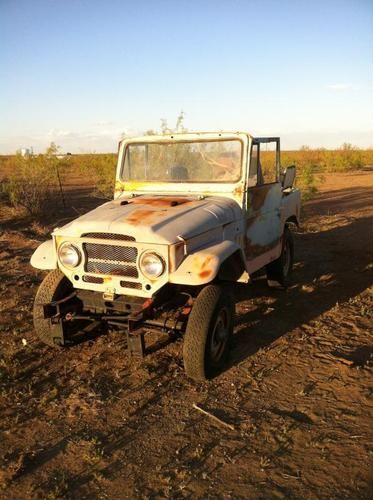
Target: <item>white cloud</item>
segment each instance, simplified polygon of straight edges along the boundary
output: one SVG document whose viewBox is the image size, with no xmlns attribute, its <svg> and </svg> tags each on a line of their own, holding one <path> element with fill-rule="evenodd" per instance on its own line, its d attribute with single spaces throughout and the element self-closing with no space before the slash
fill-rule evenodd
<svg viewBox="0 0 373 500">
<path fill-rule="evenodd" d="M 78 130 L 52 128 L 45 135 L 38 134 L 32 135 L 0 137 L 0 154 L 12 154 L 19 149 L 32 146 L 35 153 L 44 152 L 52 141 L 61 147 L 62 152 L 82 153 L 87 152 L 113 152 L 117 151 L 118 141 L 125 135 L 138 135 L 125 126 L 120 127 L 113 122 L 104 121 L 100 123 L 91 124 L 84 129 Z"/>
<path fill-rule="evenodd" d="M 79 152 L 114 152 L 117 148 L 118 142 L 124 133 L 127 133 L 127 129 L 123 128 L 111 128 L 98 129 L 90 128 L 82 131 L 68 130 L 61 130 L 57 129 L 51 130 L 48 134 L 48 142 L 52 141 L 61 146 L 62 151 Z M 43 143 L 43 137 L 38 137 L 39 141 Z"/>
<path fill-rule="evenodd" d="M 108 127 L 115 125 L 115 122 L 111 120 L 99 120 L 101 121 L 93 122 L 92 125 L 94 127 Z"/>
<path fill-rule="evenodd" d="M 353 85 L 349 83 L 337 83 L 333 84 L 329 84 L 325 87 L 329 90 L 336 91 L 344 91 L 351 90 L 353 87 Z"/>
<path fill-rule="evenodd" d="M 54 140 L 58 138 L 65 137 L 77 137 L 78 135 L 77 133 L 69 130 L 61 130 L 57 129 L 53 128 L 55 129 L 51 129 L 46 135 Z"/>
</svg>

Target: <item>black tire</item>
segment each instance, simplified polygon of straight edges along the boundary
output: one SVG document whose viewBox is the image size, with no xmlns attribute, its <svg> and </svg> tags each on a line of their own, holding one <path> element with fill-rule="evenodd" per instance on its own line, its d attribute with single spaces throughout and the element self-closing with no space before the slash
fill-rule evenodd
<svg viewBox="0 0 373 500">
<path fill-rule="evenodd" d="M 280 257 L 266 266 L 267 280 L 271 282 L 276 282 L 280 285 L 284 287 L 288 286 L 290 282 L 290 278 L 293 266 L 294 256 L 294 244 L 292 234 L 288 226 L 285 226 L 282 241 L 282 249 Z"/>
<path fill-rule="evenodd" d="M 189 317 L 184 338 L 183 355 L 185 371 L 188 376 L 196 380 L 204 380 L 212 378 L 221 371 L 225 363 L 229 351 L 231 335 L 233 331 L 234 313 L 234 305 L 229 293 L 219 285 L 207 285 L 200 293 L 195 300 L 192 310 Z"/>
<path fill-rule="evenodd" d="M 58 268 L 48 273 L 42 282 L 37 292 L 34 303 L 33 314 L 34 328 L 39 338 L 46 344 L 53 347 L 60 347 L 62 343 L 58 342 L 60 325 L 55 325 L 51 324 L 50 320 L 44 318 L 43 305 L 62 298 L 72 292 L 73 288 L 70 282 Z M 64 330 L 67 329 L 63 325 Z"/>
</svg>

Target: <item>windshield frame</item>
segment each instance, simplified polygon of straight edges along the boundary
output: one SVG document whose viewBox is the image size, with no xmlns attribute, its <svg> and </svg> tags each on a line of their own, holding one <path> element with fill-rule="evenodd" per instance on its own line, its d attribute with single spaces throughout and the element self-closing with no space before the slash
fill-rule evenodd
<svg viewBox="0 0 373 500">
<path fill-rule="evenodd" d="M 179 139 L 176 135 L 161 137 L 159 136 L 155 139 L 151 139 L 150 135 L 148 140 L 144 137 L 126 141 L 125 147 L 122 154 L 119 177 L 120 181 L 124 183 L 130 183 L 137 182 L 148 185 L 153 184 L 207 184 L 236 184 L 242 179 L 243 171 L 243 164 L 245 143 L 239 135 L 226 137 L 221 136 L 205 138 L 201 137 L 196 137 L 189 139 L 185 138 Z M 228 142 L 232 141 L 239 141 L 241 146 L 240 150 L 239 167 L 236 178 L 227 180 L 191 180 L 187 179 L 179 180 L 175 179 L 153 180 L 132 180 L 124 178 L 125 161 L 127 155 L 128 147 L 132 145 L 136 145 L 140 146 L 148 144 L 178 144 L 195 143 Z"/>
</svg>

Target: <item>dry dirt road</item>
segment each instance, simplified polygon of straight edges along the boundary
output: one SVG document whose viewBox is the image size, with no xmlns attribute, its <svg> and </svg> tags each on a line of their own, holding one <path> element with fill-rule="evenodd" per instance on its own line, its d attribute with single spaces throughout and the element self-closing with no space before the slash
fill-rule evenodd
<svg viewBox="0 0 373 500">
<path fill-rule="evenodd" d="M 373 173 L 327 177 L 327 190 L 305 205 L 303 226 L 296 234 L 296 262 L 293 285 L 286 291 L 269 289 L 261 278 L 249 286 L 236 286 L 237 318 L 233 350 L 227 371 L 209 383 L 197 384 L 187 379 L 183 372 L 180 340 L 160 348 L 141 361 L 129 361 L 122 335 L 112 333 L 59 352 L 44 347 L 33 333 L 30 312 L 35 292 L 42 275 L 27 264 L 33 249 L 46 237 L 44 229 L 2 205 L 0 214 L 0 497 L 10 499 L 41 498 L 93 498 L 106 499 L 171 497 L 176 498 L 289 498 L 311 499 L 329 498 L 372 498 L 373 459 L 372 377 Z M 194 409 L 194 402 L 234 427 L 230 430 Z M 79 206 L 84 193 L 74 190 L 69 205 Z"/>
</svg>

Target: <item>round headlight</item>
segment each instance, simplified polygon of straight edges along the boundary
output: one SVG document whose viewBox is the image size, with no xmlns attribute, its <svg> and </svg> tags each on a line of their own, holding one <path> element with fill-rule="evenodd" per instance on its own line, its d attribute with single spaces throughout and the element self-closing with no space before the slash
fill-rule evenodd
<svg viewBox="0 0 373 500">
<path fill-rule="evenodd" d="M 60 261 L 64 266 L 69 267 L 74 267 L 78 266 L 81 260 L 81 254 L 79 250 L 73 245 L 69 243 L 64 243 L 59 247 L 58 252 L 58 256 Z"/>
<path fill-rule="evenodd" d="M 164 261 L 160 256 L 155 253 L 151 252 L 146 252 L 141 256 L 140 263 L 140 268 L 142 273 L 147 277 L 151 279 L 153 278 L 157 278 L 162 275 L 165 269 L 165 265 Z"/>
</svg>

